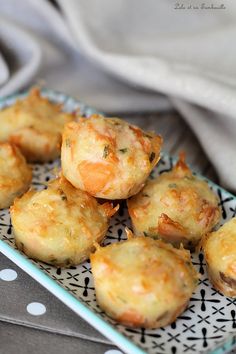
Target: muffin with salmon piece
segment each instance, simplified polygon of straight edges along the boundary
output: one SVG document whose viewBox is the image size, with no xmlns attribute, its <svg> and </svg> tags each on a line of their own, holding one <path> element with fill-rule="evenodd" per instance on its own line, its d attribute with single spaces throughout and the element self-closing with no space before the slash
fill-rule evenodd
<svg viewBox="0 0 236 354">
<path fill-rule="evenodd" d="M 66 266 L 76 265 L 86 260 L 94 249 L 94 242 L 101 242 L 105 236 L 107 231 L 110 217 L 118 210 L 119 206 L 113 208 L 112 204 L 108 202 L 102 205 L 98 204 L 95 198 L 89 195 L 85 192 L 74 188 L 64 177 L 60 177 L 50 182 L 47 189 L 40 191 L 31 190 L 21 197 L 16 199 L 10 210 L 16 245 L 21 250 L 29 257 L 57 266 Z"/>
<path fill-rule="evenodd" d="M 215 289 L 219 291 L 226 296 L 236 298 L 236 217 L 227 222 L 221 227 L 217 231 L 210 233 L 203 238 L 202 244 L 202 248 L 204 253 L 207 266 L 207 269 L 210 280 L 215 288 Z"/>
<path fill-rule="evenodd" d="M 204 235 L 212 230 L 220 220 L 221 214 L 221 210 L 218 205 L 219 201 L 218 198 L 206 182 L 193 175 L 191 171 L 185 163 L 185 154 L 180 154 L 179 160 L 171 171 L 163 173 L 153 180 L 148 180 L 145 186 L 139 193 L 128 200 L 128 210 L 135 230 L 138 235 L 144 235 L 159 238 L 178 247 L 182 244 L 187 249 L 194 250 L 196 246 Z"/>
<path fill-rule="evenodd" d="M 31 182 L 32 176 L 32 172 L 30 167 L 28 166 L 24 157 L 16 146 L 8 143 L 0 143 L 0 209 L 7 208 L 11 205 L 16 197 L 22 195 L 29 187 Z"/>
<path fill-rule="evenodd" d="M 95 253 L 90 256 L 93 276 L 95 284 L 96 298 L 100 307 L 106 312 L 106 314 L 118 322 L 126 326 L 148 328 L 157 328 L 165 326 L 175 321 L 178 316 L 184 311 L 198 282 L 198 275 L 191 262 L 190 252 L 183 249 L 176 249 L 172 245 L 147 237 L 134 237 L 129 231 L 129 239 L 118 243 L 114 243 L 104 247 L 97 246 Z"/>
<path fill-rule="evenodd" d="M 50 102 L 48 98 L 41 96 L 39 89 L 34 88 L 30 91 L 29 95 L 22 99 L 18 99 L 16 103 L 0 111 L 0 120 L 1 124 L 0 135 L 0 142 L 10 141 L 19 147 L 21 151 L 28 161 L 33 162 L 46 162 L 55 159 L 60 155 L 61 139 L 61 134 L 65 123 L 74 120 L 74 114 L 62 112 L 62 105 Z"/>
<path fill-rule="evenodd" d="M 160 150 L 162 143 L 161 137 L 151 133 L 146 133 L 137 127 L 129 124 L 125 121 L 117 118 L 106 118 L 101 115 L 93 115 L 88 118 L 79 118 L 78 122 L 72 122 L 66 125 L 63 134 L 62 150 L 61 154 L 63 175 L 77 188 L 79 188 L 98 198 L 111 199 L 125 199 L 139 192 L 154 166 L 156 165 L 160 157 Z"/>
</svg>

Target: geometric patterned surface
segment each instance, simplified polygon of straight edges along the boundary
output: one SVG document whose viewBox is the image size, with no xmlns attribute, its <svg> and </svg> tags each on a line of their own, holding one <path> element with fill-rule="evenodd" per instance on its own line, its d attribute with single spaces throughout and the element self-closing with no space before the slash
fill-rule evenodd
<svg viewBox="0 0 236 354">
<path fill-rule="evenodd" d="M 92 276 L 89 262 L 85 262 L 80 266 L 67 269 L 57 269 L 49 265 L 39 262 L 34 262 L 38 267 L 49 275 L 58 283 L 75 296 L 80 301 L 85 304 L 101 317 L 116 327 L 116 329 L 127 336 L 139 346 L 149 353 L 161 354 L 168 353 L 209 353 L 220 345 L 219 353 L 224 351 L 221 342 L 231 341 L 234 345 L 235 341 L 235 337 L 229 338 L 236 333 L 236 299 L 226 298 L 215 290 L 208 281 L 203 255 L 196 253 L 193 257 L 193 263 L 197 270 L 201 275 L 198 288 L 191 298 L 188 308 L 172 325 L 156 330 L 134 329 L 125 327 L 117 324 L 106 316 L 98 307 L 96 300 Z M 127 209 L 124 202 L 117 214 L 113 218 L 105 240 L 104 245 L 125 239 L 125 235 L 124 230 L 125 226 L 130 227 L 130 221 L 127 213 Z M 235 197 L 215 185 L 212 185 L 213 190 L 219 195 L 222 209 L 222 216 L 221 225 L 236 214 L 236 201 Z M 59 162 L 57 162 L 40 165 L 34 164 L 33 181 L 33 186 L 38 189 L 45 188 L 45 181 L 48 181 L 52 176 L 51 172 L 54 168 L 59 166 Z M 0 238 L 15 248 L 11 223 L 8 210 L 0 210 Z M 163 156 L 153 174 L 157 174 L 170 169 L 173 164 L 172 158 L 167 156 Z M 91 113 L 86 111 L 86 107 L 83 106 L 83 113 Z M 71 108 L 73 102 L 70 101 Z M 62 102 L 63 94 L 60 99 Z"/>
</svg>

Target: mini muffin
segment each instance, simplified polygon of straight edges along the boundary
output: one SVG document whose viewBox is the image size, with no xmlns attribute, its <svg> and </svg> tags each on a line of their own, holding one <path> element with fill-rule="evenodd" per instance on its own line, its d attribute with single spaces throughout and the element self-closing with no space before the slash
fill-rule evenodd
<svg viewBox="0 0 236 354">
<path fill-rule="evenodd" d="M 155 238 L 159 238 L 171 243 L 178 248 L 181 243 L 185 246 L 183 247 L 193 250 L 201 239 L 203 235 L 212 230 L 219 220 L 221 215 L 221 210 L 218 205 L 218 197 L 215 195 L 206 182 L 194 176 L 186 164 L 184 154 L 180 154 L 180 159 L 170 172 L 163 173 L 154 180 L 149 180 L 141 192 L 128 200 L 128 208 L 132 221 L 135 230 L 138 235 L 147 235 Z"/>
<path fill-rule="evenodd" d="M 76 265 L 86 260 L 94 249 L 94 241 L 98 242 L 102 241 L 108 228 L 109 219 L 116 211 L 119 207 L 113 208 L 111 203 L 106 203 L 101 205 L 92 197 L 85 192 L 74 188 L 65 178 L 61 177 L 50 182 L 46 190 L 39 191 L 31 190 L 24 195 L 20 199 L 16 199 L 10 211 L 15 236 L 15 240 L 17 247 L 30 257 L 56 266 L 65 266 Z"/>
<path fill-rule="evenodd" d="M 117 118 L 106 118 L 101 115 L 93 115 L 88 118 L 81 118 L 76 122 L 72 122 L 66 125 L 63 133 L 62 154 L 62 168 L 64 176 L 76 187 L 86 191 L 90 194 L 96 197 L 108 199 L 125 199 L 137 193 L 143 186 L 146 179 L 159 159 L 160 149 L 162 142 L 161 137 L 151 133 L 146 133 L 137 127 Z"/>
<path fill-rule="evenodd" d="M 41 97 L 39 89 L 33 88 L 27 97 L 16 102 L 15 104 L 0 111 L 0 119 L 1 123 L 0 138 L 1 142 L 9 141 L 18 146 L 28 161 L 33 162 L 45 162 L 54 159 L 60 155 L 61 138 L 61 134 L 65 123 L 72 121 L 74 118 L 73 114 L 62 112 L 62 108 L 61 105 L 50 102 L 47 98 Z"/>
<path fill-rule="evenodd" d="M 192 264 L 189 251 L 182 249 L 176 249 L 172 245 L 147 237 L 133 237 L 128 240 L 112 244 L 106 247 L 98 247 L 95 253 L 90 256 L 91 260 L 92 272 L 94 277 L 96 296 L 98 303 L 108 316 L 125 325 L 133 327 L 156 328 L 165 326 L 173 322 L 184 311 L 195 288 L 198 281 L 198 276 Z"/>
<path fill-rule="evenodd" d="M 32 172 L 30 168 L 27 164 L 24 157 L 16 146 L 8 143 L 0 143 L 0 209 L 4 208 L 8 208 L 13 202 L 16 197 L 21 195 L 28 189 L 31 182 L 32 176 Z"/>
<path fill-rule="evenodd" d="M 236 218 L 234 218 L 224 224 L 220 229 L 215 232 L 209 233 L 202 241 L 202 247 L 207 265 L 209 278 L 215 288 L 216 289 L 226 296 L 232 297 L 236 297 Z"/>
</svg>

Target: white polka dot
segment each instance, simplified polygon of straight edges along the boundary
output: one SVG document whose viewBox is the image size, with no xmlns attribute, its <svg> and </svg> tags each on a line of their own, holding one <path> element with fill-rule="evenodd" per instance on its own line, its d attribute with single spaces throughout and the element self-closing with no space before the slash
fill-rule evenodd
<svg viewBox="0 0 236 354">
<path fill-rule="evenodd" d="M 15 270 L 11 269 L 4 269 L 0 271 L 0 279 L 4 280 L 5 281 L 12 281 L 16 279 L 17 277 L 17 272 Z"/>
<path fill-rule="evenodd" d="M 38 316 L 44 314 L 46 311 L 46 306 L 41 303 L 35 302 L 33 302 L 27 305 L 27 310 L 31 315 Z"/>
<path fill-rule="evenodd" d="M 115 349 L 112 349 L 107 351 L 103 354 L 122 354 L 124 353 L 120 351 Z"/>
</svg>

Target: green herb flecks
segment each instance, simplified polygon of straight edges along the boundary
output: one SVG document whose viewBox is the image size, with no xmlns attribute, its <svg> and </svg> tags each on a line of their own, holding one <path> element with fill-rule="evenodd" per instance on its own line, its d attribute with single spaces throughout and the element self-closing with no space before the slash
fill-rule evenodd
<svg viewBox="0 0 236 354">
<path fill-rule="evenodd" d="M 20 246 L 19 248 L 23 253 L 25 248 L 25 247 L 23 242 L 20 242 Z"/>
<path fill-rule="evenodd" d="M 177 184 L 175 183 L 171 183 L 167 186 L 170 188 L 177 188 Z"/>
<path fill-rule="evenodd" d="M 152 161 L 153 163 L 154 158 L 155 160 L 156 154 L 153 152 L 152 151 L 149 157 L 150 164 Z"/>
<path fill-rule="evenodd" d="M 128 148 L 123 148 L 118 150 L 123 153 L 123 154 L 127 152 L 128 150 Z"/>
<path fill-rule="evenodd" d="M 107 156 L 108 156 L 110 152 L 110 148 L 109 145 L 105 145 L 103 152 L 103 158 L 107 158 Z"/>
<path fill-rule="evenodd" d="M 67 138 L 65 141 L 65 144 L 67 148 L 71 147 L 71 143 L 70 139 Z"/>
<path fill-rule="evenodd" d="M 68 266 L 74 263 L 73 262 L 70 258 L 68 258 L 64 260 L 64 264 Z"/>
<path fill-rule="evenodd" d="M 143 136 L 149 138 L 149 139 L 154 137 L 152 136 L 154 135 L 152 135 L 148 133 L 144 133 Z"/>
<path fill-rule="evenodd" d="M 121 301 L 121 302 L 125 304 L 126 302 L 127 304 L 127 301 L 119 296 L 116 297 Z"/>
<path fill-rule="evenodd" d="M 63 201 L 67 201 L 67 199 L 66 195 L 62 194 L 64 195 L 61 195 L 61 200 Z"/>
<path fill-rule="evenodd" d="M 184 176 L 184 179 L 187 180 L 194 180 L 194 176 Z"/>
<path fill-rule="evenodd" d="M 53 264 L 58 263 L 58 260 L 55 258 L 53 258 L 49 260 L 49 264 Z"/>
</svg>

